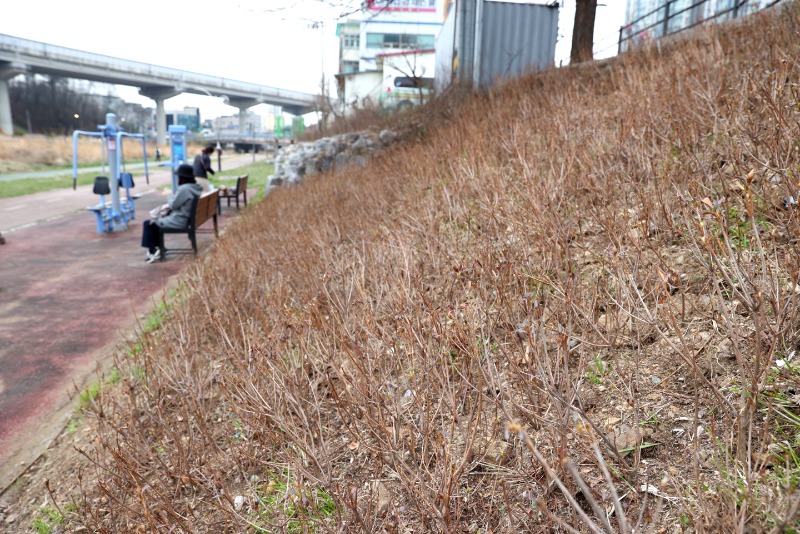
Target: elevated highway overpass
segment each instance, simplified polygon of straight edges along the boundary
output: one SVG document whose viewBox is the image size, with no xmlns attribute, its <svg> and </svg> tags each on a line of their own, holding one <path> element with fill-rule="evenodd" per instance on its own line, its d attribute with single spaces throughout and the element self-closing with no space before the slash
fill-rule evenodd
<svg viewBox="0 0 800 534">
<path fill-rule="evenodd" d="M 166 135 L 166 115 L 164 105 L 164 100 L 183 93 L 192 93 L 218 97 L 240 110 L 240 131 L 244 133 L 245 127 L 243 110 L 262 103 L 280 106 L 287 112 L 298 115 L 313 111 L 318 97 L 311 94 L 285 90 L 277 88 L 143 63 L 72 49 L 0 34 L 0 131 L 11 136 L 13 129 L 8 84 L 10 79 L 20 74 L 28 73 L 49 75 L 138 87 L 140 94 L 154 100 L 156 104 L 156 126 L 159 144 L 164 144 Z"/>
</svg>

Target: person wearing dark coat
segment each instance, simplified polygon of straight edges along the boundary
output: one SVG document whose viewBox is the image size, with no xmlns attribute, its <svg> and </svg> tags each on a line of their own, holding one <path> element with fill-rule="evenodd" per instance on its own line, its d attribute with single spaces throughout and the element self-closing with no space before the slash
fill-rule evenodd
<svg viewBox="0 0 800 534">
<path fill-rule="evenodd" d="M 152 263 L 161 258 L 163 252 L 159 247 L 161 229 L 187 229 L 190 222 L 192 202 L 202 194 L 202 186 L 196 182 L 191 165 L 181 164 L 177 171 L 179 185 L 176 191 L 168 197 L 168 203 L 170 207 L 170 211 L 168 215 L 144 221 L 141 246 L 147 248 L 146 263 Z"/>
<path fill-rule="evenodd" d="M 194 176 L 202 187 L 204 193 L 210 190 L 209 173 L 212 175 L 216 173 L 212 169 L 210 154 L 215 151 L 215 146 L 208 145 L 203 149 L 201 153 L 196 156 L 193 163 L 193 168 Z"/>
</svg>

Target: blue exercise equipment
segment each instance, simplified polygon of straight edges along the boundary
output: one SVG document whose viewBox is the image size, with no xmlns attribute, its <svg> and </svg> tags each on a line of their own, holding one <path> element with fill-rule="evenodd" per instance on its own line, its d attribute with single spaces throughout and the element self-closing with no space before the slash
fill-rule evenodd
<svg viewBox="0 0 800 534">
<path fill-rule="evenodd" d="M 101 166 L 103 175 L 96 177 L 93 190 L 100 197 L 97 205 L 87 207 L 87 210 L 95 214 L 98 234 L 111 233 L 127 229 L 128 221 L 135 219 L 135 200 L 139 197 L 130 191 L 134 186 L 132 173 L 124 172 L 124 163 L 122 141 L 124 137 L 139 138 L 142 142 L 145 176 L 149 185 L 149 176 L 147 162 L 146 141 L 144 135 L 126 133 L 117 123 L 117 116 L 109 112 L 106 116 L 106 124 L 98 126 L 99 132 L 90 132 L 77 130 L 73 132 L 73 189 L 76 189 L 78 170 L 78 156 L 77 152 L 79 136 L 98 137 L 102 139 Z M 106 156 L 108 160 L 110 177 L 105 176 Z M 125 188 L 125 197 L 120 199 L 120 187 Z M 105 200 L 106 195 L 112 196 L 110 201 Z M 123 172 L 119 172 L 122 165 Z"/>
</svg>

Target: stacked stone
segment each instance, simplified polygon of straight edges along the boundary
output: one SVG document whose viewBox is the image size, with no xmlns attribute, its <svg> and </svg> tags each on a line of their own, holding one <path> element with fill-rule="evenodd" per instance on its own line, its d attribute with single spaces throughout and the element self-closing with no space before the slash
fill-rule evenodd
<svg viewBox="0 0 800 534">
<path fill-rule="evenodd" d="M 282 147 L 275 156 L 275 174 L 267 178 L 267 191 L 280 185 L 294 185 L 302 182 L 305 176 L 326 172 L 332 169 L 349 165 L 364 166 L 373 153 L 396 142 L 398 135 L 390 130 L 384 130 L 377 134 L 370 132 L 343 134 L 319 139 L 312 142 L 302 142 Z"/>
</svg>

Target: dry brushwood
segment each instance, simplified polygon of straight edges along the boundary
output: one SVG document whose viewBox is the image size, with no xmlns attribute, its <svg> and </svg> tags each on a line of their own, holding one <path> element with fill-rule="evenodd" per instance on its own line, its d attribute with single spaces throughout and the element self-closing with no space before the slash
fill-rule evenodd
<svg viewBox="0 0 800 534">
<path fill-rule="evenodd" d="M 123 381 L 98 397 L 85 416 L 97 433 L 79 494 L 57 493 L 78 503 L 68 520 L 95 532 L 135 531 L 404 532 L 782 532 L 797 522 L 800 436 L 799 300 L 798 213 L 800 114 L 798 6 L 791 4 L 732 25 L 719 25 L 679 40 L 635 50 L 613 60 L 534 74 L 460 100 L 457 108 L 436 100 L 413 118 L 415 135 L 361 168 L 314 177 L 298 188 L 277 189 L 228 229 L 209 258 L 189 265 L 159 330 L 146 334 L 120 365 Z"/>
</svg>

